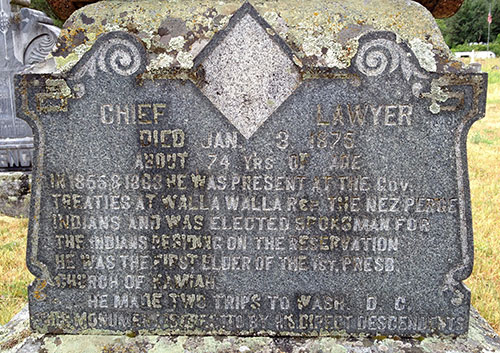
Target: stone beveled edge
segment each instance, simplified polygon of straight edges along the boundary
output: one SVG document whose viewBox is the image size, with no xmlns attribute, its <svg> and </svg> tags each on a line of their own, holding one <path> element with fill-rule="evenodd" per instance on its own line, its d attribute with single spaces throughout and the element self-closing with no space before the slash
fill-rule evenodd
<svg viewBox="0 0 500 353">
<path fill-rule="evenodd" d="M 202 69 L 199 65 L 207 51 L 215 46 L 228 32 L 238 19 L 248 13 L 266 28 L 270 27 L 260 16 L 248 1 L 236 13 L 226 29 L 217 34 L 195 60 L 198 66 L 188 72 L 187 76 L 179 70 L 166 72 L 162 75 L 148 75 L 144 72 L 146 65 L 146 49 L 137 37 L 125 32 L 112 32 L 101 35 L 93 46 L 72 69 L 68 74 L 62 76 L 33 74 L 15 75 L 17 109 L 19 117 L 28 122 L 34 133 L 34 141 L 37 151 L 34 156 L 33 181 L 27 253 L 27 264 L 30 271 L 37 277 L 33 283 L 35 295 L 44 295 L 42 291 L 48 285 L 53 284 L 52 277 L 46 265 L 38 259 L 38 244 L 40 235 L 40 228 L 42 181 L 44 169 L 45 139 L 43 126 L 40 119 L 43 114 L 67 111 L 68 100 L 82 98 L 85 93 L 85 86 L 82 80 L 86 75 L 95 80 L 98 72 L 109 75 L 130 76 L 138 80 L 177 79 L 190 80 L 197 85 L 201 84 Z M 372 32 L 361 37 L 359 49 L 349 68 L 343 70 L 326 68 L 315 69 L 299 66 L 303 80 L 326 79 L 342 79 L 349 80 L 353 86 L 359 86 L 363 80 L 391 74 L 400 69 L 403 76 L 412 87 L 414 95 L 417 99 L 426 99 L 432 101 L 429 109 L 432 114 L 439 114 L 439 108 L 443 111 L 459 111 L 463 104 L 444 105 L 449 100 L 457 100 L 457 94 L 453 95 L 451 88 L 461 86 L 469 90 L 472 98 L 468 111 L 459 113 L 463 118 L 455 132 L 455 155 L 457 167 L 457 180 L 459 196 L 460 234 L 462 264 L 449 271 L 443 286 L 443 291 L 450 291 L 453 296 L 452 301 L 457 306 L 462 304 L 462 299 L 470 292 L 461 282 L 471 274 L 473 262 L 472 221 L 470 206 L 470 192 L 467 172 L 466 139 L 468 131 L 473 122 L 484 116 L 486 96 L 487 74 L 455 73 L 430 73 L 421 68 L 414 54 L 406 43 L 398 42 L 395 34 L 390 32 Z M 380 67 L 374 67 L 366 62 L 366 54 L 378 48 L 384 58 Z M 116 62 L 110 66 L 106 66 L 106 59 L 113 48 L 125 61 Z M 296 56 L 277 34 L 270 35 L 292 59 Z M 61 101 L 58 106 L 42 106 L 45 98 Z M 133 59 L 139 59 L 138 64 Z M 49 81 L 54 85 L 49 87 Z"/>
<path fill-rule="evenodd" d="M 458 126 L 455 130 L 454 139 L 454 149 L 457 172 L 457 178 L 459 206 L 460 232 L 460 242 L 462 263 L 449 271 L 446 276 L 442 291 L 451 295 L 451 303 L 456 306 L 460 306 L 465 297 L 470 297 L 470 291 L 462 281 L 466 279 L 471 275 L 473 269 L 474 255 L 473 233 L 469 178 L 468 174 L 467 153 L 467 136 L 470 128 L 474 122 L 485 116 L 488 75 L 485 73 L 444 75 L 439 78 L 435 79 L 437 81 L 441 79 L 446 82 L 443 87 L 461 86 L 470 91 L 470 107 L 464 114 L 459 122 Z M 463 94 L 469 94 L 467 91 Z"/>
</svg>

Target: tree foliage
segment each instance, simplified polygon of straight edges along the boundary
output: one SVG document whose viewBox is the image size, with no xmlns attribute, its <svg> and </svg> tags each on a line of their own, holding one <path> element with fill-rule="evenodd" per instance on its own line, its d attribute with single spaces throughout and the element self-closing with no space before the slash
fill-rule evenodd
<svg viewBox="0 0 500 353">
<path fill-rule="evenodd" d="M 464 44 L 479 42 L 487 43 L 488 29 L 488 24 L 487 20 L 489 8 L 491 3 L 491 11 L 492 17 L 490 43 L 494 41 L 500 32 L 500 0 L 465 0 L 459 11 L 451 18 L 437 21 L 446 42 L 450 47 L 454 47 L 460 44 Z"/>
<path fill-rule="evenodd" d="M 42 11 L 47 14 L 47 15 L 53 19 L 55 25 L 59 27 L 62 27 L 63 21 L 62 21 L 57 17 L 48 4 L 46 0 L 31 0 L 31 8 L 33 8 Z"/>
</svg>

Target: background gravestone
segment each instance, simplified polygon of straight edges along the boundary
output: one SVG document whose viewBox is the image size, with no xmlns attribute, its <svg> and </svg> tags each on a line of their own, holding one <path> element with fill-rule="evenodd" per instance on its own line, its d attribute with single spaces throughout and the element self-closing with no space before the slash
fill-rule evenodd
<svg viewBox="0 0 500 353">
<path fill-rule="evenodd" d="M 31 168 L 32 162 L 33 139 L 31 130 L 25 122 L 16 118 L 14 100 L 13 75 L 36 63 L 42 62 L 50 52 L 55 44 L 60 31 L 46 15 L 39 11 L 23 8 L 17 13 L 11 13 L 10 0 L 0 0 L 0 46 L 2 55 L 0 55 L 0 170 L 22 169 Z"/>
<path fill-rule="evenodd" d="M 113 333 L 278 335 L 312 336 L 362 333 L 404 336 L 436 334 L 459 335 L 468 332 L 470 295 L 462 283 L 472 269 L 472 238 L 465 147 L 468 127 L 484 113 L 486 75 L 471 73 L 435 59 L 431 44 L 385 31 L 360 29 L 347 41 L 320 44 L 318 32 L 297 47 L 293 30 L 309 32 L 302 22 L 294 29 L 294 18 L 286 21 L 288 1 L 273 3 L 279 18 L 263 10 L 264 4 L 234 3 L 231 11 L 200 7 L 218 28 L 207 41 L 202 32 L 191 32 L 176 18 L 165 19 L 160 41 L 167 43 L 163 53 L 149 52 L 155 41 L 118 31 L 101 35 L 73 68 L 60 75 L 25 75 L 17 79 L 18 110 L 34 129 L 37 152 L 29 238 L 28 265 L 37 278 L 29 290 L 31 327 L 40 333 Z M 117 1 L 108 6 L 124 10 Z M 59 48 L 70 47 L 71 37 Z"/>
</svg>

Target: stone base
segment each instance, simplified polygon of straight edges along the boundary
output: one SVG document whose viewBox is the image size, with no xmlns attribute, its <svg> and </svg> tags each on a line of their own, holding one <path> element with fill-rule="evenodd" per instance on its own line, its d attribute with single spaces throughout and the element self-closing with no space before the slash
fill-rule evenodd
<svg viewBox="0 0 500 353">
<path fill-rule="evenodd" d="M 380 353 L 384 352 L 391 353 L 443 353 L 447 352 L 460 353 L 487 353 L 500 352 L 500 338 L 474 308 L 470 314 L 470 328 L 467 336 L 452 339 L 435 337 L 415 339 L 380 339 L 344 337 L 338 338 L 323 337 L 314 339 L 257 337 L 211 336 L 144 336 L 130 337 L 126 336 L 70 335 L 46 335 L 34 333 L 29 329 L 29 315 L 27 306 L 7 324 L 0 328 L 0 352 L 17 353 L 33 353 L 37 352 L 50 353 L 54 352 L 89 353 L 109 353 L 113 352 L 128 353 L 163 353 L 167 352 L 178 353 L 188 352 L 193 353 L 217 352 L 224 353 L 240 352 L 257 353 L 272 353 L 276 352 L 285 353 Z"/>
<path fill-rule="evenodd" d="M 10 172 L 6 173 L 0 173 L 0 214 L 7 215 L 13 217 L 23 216 L 24 217 L 28 217 L 30 200 L 31 180 L 31 173 L 19 172 Z"/>
</svg>

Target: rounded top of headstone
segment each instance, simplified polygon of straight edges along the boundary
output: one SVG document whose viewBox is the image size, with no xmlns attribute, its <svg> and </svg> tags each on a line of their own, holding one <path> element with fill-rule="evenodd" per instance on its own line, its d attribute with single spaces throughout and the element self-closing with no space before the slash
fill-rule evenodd
<svg viewBox="0 0 500 353">
<path fill-rule="evenodd" d="M 436 18 L 447 18 L 453 16 L 460 8 L 464 0 L 414 0 L 426 7 L 432 14 Z M 72 13 L 82 6 L 99 1 L 100 0 L 46 0 L 50 5 L 59 18 L 65 20 L 69 18 Z"/>
<path fill-rule="evenodd" d="M 448 71 L 461 66 L 451 60 L 451 54 L 432 16 L 424 7 L 411 0 L 352 0 L 346 3 L 330 0 L 313 0 L 305 2 L 297 0 L 249 1 L 278 36 L 282 38 L 295 54 L 297 66 L 346 69 L 357 52 L 359 38 L 368 33 L 376 31 L 387 31 L 395 33 L 398 38 L 408 43 L 422 67 L 428 71 Z M 190 0 L 179 2 L 151 0 L 129 1 L 118 0 L 98 2 L 77 10 L 67 21 L 59 39 L 58 48 L 53 54 L 59 71 L 68 71 L 103 33 L 115 31 L 127 31 L 141 39 L 147 49 L 149 57 L 148 71 L 168 69 L 190 69 L 194 64 L 194 59 L 218 32 L 224 29 L 232 16 L 246 1 L 240 0 L 219 1 L 203 0 Z"/>
</svg>

